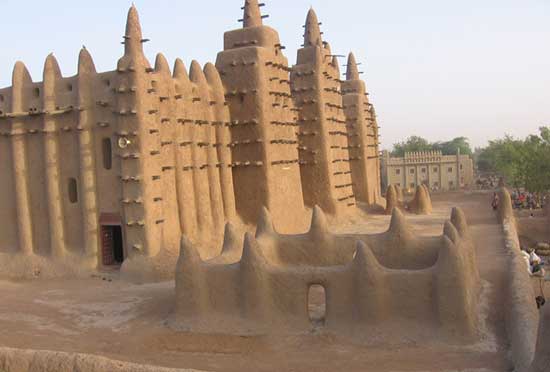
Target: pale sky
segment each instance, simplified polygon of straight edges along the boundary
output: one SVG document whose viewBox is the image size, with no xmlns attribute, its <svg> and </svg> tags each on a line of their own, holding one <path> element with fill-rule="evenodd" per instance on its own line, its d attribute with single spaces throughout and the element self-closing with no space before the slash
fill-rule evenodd
<svg viewBox="0 0 550 372">
<path fill-rule="evenodd" d="M 535 132 L 540 125 L 550 125 L 550 0 L 336 0 L 264 0 L 263 13 L 271 15 L 264 23 L 278 30 L 291 65 L 295 62 L 297 49 L 302 42 L 303 26 L 308 8 L 313 5 L 321 22 L 325 40 L 329 41 L 335 54 L 355 53 L 377 110 L 384 149 L 411 135 L 419 135 L 432 140 L 447 140 L 457 136 L 467 136 L 476 147 L 507 133 L 520 137 Z M 2 20 L 0 24 L 0 86 L 9 86 L 13 64 L 18 60 L 25 62 L 35 81 L 41 80 L 44 59 L 51 51 L 56 55 L 64 75 L 75 74 L 79 49 L 85 44 L 91 53 L 99 71 L 113 70 L 123 49 L 121 44 L 126 14 L 131 2 L 116 0 L 52 0 L 44 1 L 2 0 Z M 240 26 L 237 20 L 242 17 L 243 0 L 218 0 L 204 1 L 136 0 L 145 37 L 152 39 L 146 46 L 146 53 L 153 63 L 156 52 L 162 52 L 171 61 L 180 56 L 188 66 L 193 58 L 202 63 L 215 60 L 217 52 L 222 48 L 223 32 Z"/>
</svg>

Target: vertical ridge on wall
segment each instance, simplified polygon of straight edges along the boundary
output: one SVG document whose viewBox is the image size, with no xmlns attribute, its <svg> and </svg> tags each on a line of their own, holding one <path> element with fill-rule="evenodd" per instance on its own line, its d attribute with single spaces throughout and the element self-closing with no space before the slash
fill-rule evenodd
<svg viewBox="0 0 550 372">
<path fill-rule="evenodd" d="M 219 73 L 212 63 L 207 63 L 204 68 L 205 76 L 210 87 L 210 96 L 212 101 L 213 121 L 213 125 L 215 128 L 215 148 L 217 152 L 219 176 L 220 179 L 224 213 L 226 221 L 234 221 L 236 217 L 236 210 L 233 183 L 233 178 L 230 166 L 232 162 L 231 152 L 228 146 L 231 141 L 231 136 L 229 128 L 230 120 L 229 110 L 226 105 L 225 92 Z"/>
<path fill-rule="evenodd" d="M 78 121 L 78 129 L 80 180 L 82 198 L 81 199 L 81 208 L 83 227 L 84 252 L 87 257 L 97 260 L 97 250 L 99 246 L 99 236 L 96 175 L 95 171 L 96 167 L 96 161 L 94 148 L 95 144 L 94 129 L 94 104 L 93 81 L 96 75 L 96 70 L 91 55 L 84 47 L 80 52 L 78 66 L 78 104 L 79 108 Z"/>
<path fill-rule="evenodd" d="M 193 155 L 193 170 L 195 190 L 195 197 L 197 204 L 198 225 L 201 232 L 205 232 L 209 230 L 213 227 L 212 200 L 208 170 L 208 153 L 207 144 L 209 140 L 209 125 L 207 126 L 203 117 L 204 113 L 202 103 L 208 98 L 203 96 L 203 88 L 205 84 L 205 78 L 201 68 L 197 61 L 193 60 L 190 67 L 189 76 L 192 83 L 192 94 L 191 109 L 193 122 L 189 123 L 194 134 Z"/>
<path fill-rule="evenodd" d="M 48 201 L 50 233 L 50 240 L 51 252 L 54 257 L 62 257 L 66 252 L 65 230 L 63 209 L 62 205 L 60 163 L 58 128 L 55 118 L 51 117 L 48 113 L 57 110 L 56 97 L 56 88 L 62 78 L 58 63 L 54 56 L 51 53 L 47 58 L 45 63 L 43 77 L 43 90 L 42 94 L 43 108 L 46 113 L 44 117 L 44 154 L 46 181 L 46 196 Z"/>
<path fill-rule="evenodd" d="M 193 147 L 194 136 L 193 127 L 189 123 L 192 112 L 191 108 L 192 100 L 191 96 L 192 90 L 191 83 L 186 68 L 181 59 L 176 59 L 174 67 L 173 76 L 176 94 L 174 98 L 177 102 L 177 135 L 176 180 L 176 185 L 181 227 L 182 232 L 190 239 L 196 238 L 198 233 L 197 206 L 192 161 L 193 157 Z"/>
<path fill-rule="evenodd" d="M 158 80 L 157 87 L 157 95 L 159 106 L 158 119 L 160 123 L 160 154 L 162 165 L 162 191 L 161 195 L 164 223 L 164 235 L 163 248 L 176 252 L 178 249 L 181 236 L 181 226 L 177 199 L 176 172 L 176 149 L 173 142 L 177 139 L 177 124 L 175 118 L 175 90 L 168 63 L 165 57 L 159 53 L 156 58 L 155 65 L 155 75 Z"/>
<path fill-rule="evenodd" d="M 212 107 L 214 103 L 210 96 L 209 86 L 204 73 L 199 64 L 196 64 L 197 71 L 193 73 L 191 79 L 196 85 L 197 93 L 200 99 L 197 103 L 201 109 L 201 123 L 194 122 L 200 127 L 204 137 L 204 141 L 200 146 L 206 151 L 206 163 L 202 164 L 198 164 L 207 174 L 210 197 L 210 204 L 212 220 L 212 224 L 217 232 L 224 226 L 224 213 L 220 177 L 217 166 L 219 162 L 216 150 L 215 125 L 213 125 L 214 119 Z"/>
<path fill-rule="evenodd" d="M 16 216 L 18 235 L 18 249 L 20 252 L 28 255 L 33 254 L 34 250 L 31 209 L 30 201 L 26 142 L 24 134 L 25 130 L 23 120 L 16 116 L 11 121 L 11 143 L 13 167 L 14 184 L 16 204 Z M 23 63 L 17 62 L 15 65 L 12 78 L 12 90 L 11 109 L 12 113 L 22 113 L 29 97 L 32 83 L 32 81 L 27 69 Z"/>
</svg>

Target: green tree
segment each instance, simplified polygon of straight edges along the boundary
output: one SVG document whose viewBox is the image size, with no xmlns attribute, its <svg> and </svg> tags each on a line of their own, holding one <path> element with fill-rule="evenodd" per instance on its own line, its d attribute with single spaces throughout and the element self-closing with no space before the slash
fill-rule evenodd
<svg viewBox="0 0 550 372">
<path fill-rule="evenodd" d="M 394 144 L 391 155 L 395 157 L 403 157 L 406 152 L 435 151 L 441 151 L 443 155 L 455 155 L 460 150 L 460 154 L 469 155 L 473 154 L 470 146 L 469 141 L 466 137 L 457 137 L 450 141 L 430 143 L 429 141 L 419 136 L 410 136 L 405 141 Z"/>
<path fill-rule="evenodd" d="M 428 151 L 432 150 L 432 145 L 425 139 L 421 137 L 417 136 L 410 136 L 407 140 L 403 142 L 399 142 L 393 145 L 393 149 L 392 150 L 391 155 L 395 157 L 403 157 L 406 152 Z"/>
<path fill-rule="evenodd" d="M 460 154 L 467 155 L 472 155 L 472 150 L 470 146 L 468 138 L 464 137 L 457 137 L 450 141 L 444 142 L 437 142 L 433 144 L 434 151 L 435 150 L 441 151 L 443 155 L 456 155 L 460 150 Z"/>
<path fill-rule="evenodd" d="M 507 136 L 502 139 L 490 141 L 488 146 L 480 151 L 477 160 L 478 169 L 482 170 L 495 172 L 503 176 L 508 184 L 516 188 L 524 188 L 530 192 L 541 193 L 546 192 L 550 190 L 550 128 L 546 127 L 542 127 L 539 131 L 539 135 L 531 135 L 522 140 Z"/>
</svg>

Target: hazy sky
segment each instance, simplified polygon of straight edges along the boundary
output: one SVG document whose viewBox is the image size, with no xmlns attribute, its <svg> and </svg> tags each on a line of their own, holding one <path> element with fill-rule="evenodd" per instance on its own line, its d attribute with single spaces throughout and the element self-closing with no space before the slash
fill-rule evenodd
<svg viewBox="0 0 550 372">
<path fill-rule="evenodd" d="M 499 137 L 505 133 L 520 136 L 535 132 L 540 125 L 550 125 L 550 0 L 544 0 L 278 0 L 265 0 L 263 11 L 271 16 L 264 22 L 279 31 L 290 62 L 295 63 L 296 50 L 302 42 L 303 25 L 308 8 L 314 6 L 321 22 L 325 40 L 330 41 L 334 54 L 346 54 L 353 49 L 361 67 L 380 121 L 383 147 L 414 134 L 433 140 L 444 140 L 463 135 L 469 137 L 474 145 L 484 145 L 488 139 Z M 116 0 L 52 0 L 44 1 L 2 0 L 2 20 L 0 24 L 0 86 L 10 85 L 12 67 L 17 59 L 25 62 L 35 80 L 41 80 L 43 60 L 52 51 L 57 57 L 64 75 L 75 74 L 79 49 L 84 44 L 92 54 L 98 70 L 113 70 L 122 51 L 121 43 L 127 10 L 132 2 Z M 193 58 L 200 62 L 215 61 L 216 53 L 222 48 L 223 32 L 238 27 L 244 0 L 218 0 L 202 1 L 136 0 L 145 36 L 153 41 L 146 44 L 146 52 L 152 62 L 157 51 L 164 53 L 170 61 L 180 56 L 188 65 Z"/>
</svg>

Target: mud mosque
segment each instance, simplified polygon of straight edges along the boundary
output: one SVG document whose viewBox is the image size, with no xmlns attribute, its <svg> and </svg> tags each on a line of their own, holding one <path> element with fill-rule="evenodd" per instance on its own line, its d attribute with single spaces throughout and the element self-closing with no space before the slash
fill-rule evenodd
<svg viewBox="0 0 550 372">
<path fill-rule="evenodd" d="M 276 30 L 263 24 L 262 5 L 255 0 L 245 0 L 243 27 L 224 33 L 224 50 L 219 53 L 215 64 L 207 63 L 203 68 L 194 60 L 188 71 L 181 60 L 177 59 L 172 70 L 162 53 L 157 55 L 153 66 L 143 53 L 143 37 L 136 7 L 130 8 L 123 38 L 124 52 L 114 71 L 97 72 L 89 51 L 84 48 L 80 51 L 77 76 L 63 77 L 55 57 L 49 54 L 45 62 L 42 82 L 34 82 L 23 63 L 17 62 L 14 68 L 11 87 L 0 89 L 0 185 L 0 252 L 55 258 L 76 256 L 94 266 L 119 264 L 127 257 L 138 256 L 153 257 L 163 249 L 178 252 L 182 234 L 195 242 L 216 231 L 223 231 L 226 222 L 256 223 L 264 206 L 268 209 L 279 231 L 291 234 L 307 226 L 306 210 L 318 206 L 327 214 L 336 216 L 347 213 L 359 202 L 372 205 L 380 202 L 379 130 L 373 108 L 353 54 L 349 55 L 345 80 L 341 80 L 338 60 L 324 40 L 314 11 L 310 9 L 306 20 L 303 46 L 298 52 L 296 65 L 290 68 Z"/>
<path fill-rule="evenodd" d="M 124 51 L 114 71 L 97 72 L 88 49 L 80 50 L 77 75 L 64 78 L 53 54 L 46 58 L 42 81 L 34 83 L 23 62 L 15 63 L 11 87 L 0 89 L 0 274 L 3 300 L 0 315 L 0 370 L 8 372 L 33 371 L 184 371 L 180 367 L 225 371 L 256 370 L 365 370 L 396 371 L 404 365 L 413 370 L 482 370 L 549 371 L 550 307 L 539 309 L 544 296 L 543 278 L 534 283 L 519 240 L 529 230 L 548 236 L 549 212 L 517 218 L 503 181 L 496 212 L 489 208 L 489 192 L 432 196 L 434 186 L 465 184 L 470 160 L 433 153 L 410 154 L 389 165 L 403 180 L 389 183 L 382 198 L 380 159 L 378 121 L 353 53 L 349 55 L 343 80 L 338 59 L 323 36 L 315 11 L 309 10 L 295 66 L 290 66 L 276 30 L 263 24 L 262 2 L 244 0 L 242 28 L 226 32 L 215 63 L 190 63 L 189 71 L 179 58 L 172 67 L 161 53 L 152 65 L 143 52 L 144 38 L 135 6 L 130 7 L 123 39 Z"/>
</svg>

